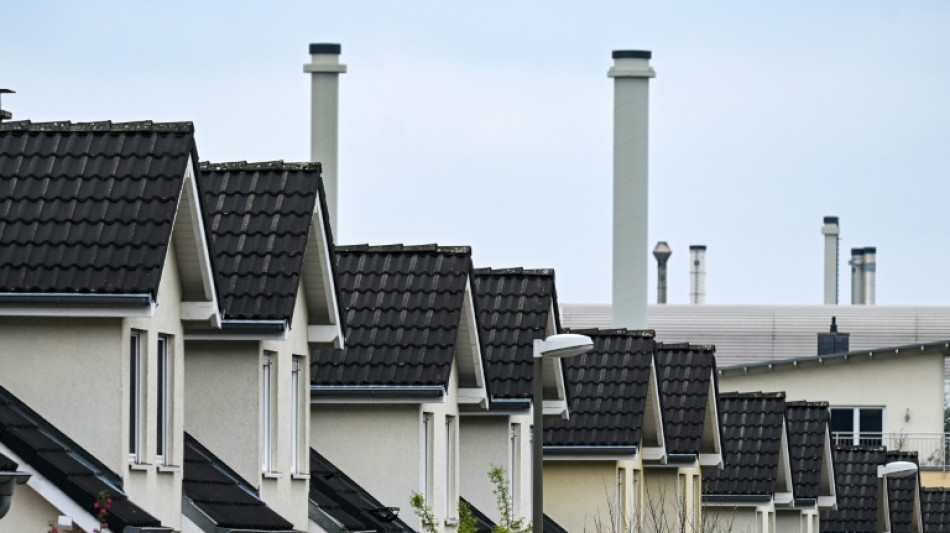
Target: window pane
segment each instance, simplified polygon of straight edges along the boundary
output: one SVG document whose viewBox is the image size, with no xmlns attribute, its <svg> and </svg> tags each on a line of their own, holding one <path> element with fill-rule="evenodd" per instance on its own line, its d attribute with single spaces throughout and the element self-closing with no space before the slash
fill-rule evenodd
<svg viewBox="0 0 950 533">
<path fill-rule="evenodd" d="M 853 444 L 854 418 L 853 409 L 839 409 L 831 409 L 831 420 L 830 422 L 832 435 L 836 444 Z"/>
<path fill-rule="evenodd" d="M 139 449 L 139 430 L 140 418 L 139 414 L 140 404 L 140 349 L 139 345 L 140 337 L 139 333 L 133 332 L 130 338 L 130 368 L 129 439 L 129 453 L 137 456 Z"/>
<path fill-rule="evenodd" d="M 164 462 L 168 463 L 169 458 L 165 457 L 168 440 L 169 426 L 168 398 L 169 386 L 168 351 L 169 347 L 168 338 L 163 335 L 158 337 L 158 351 L 157 356 L 158 370 L 157 407 L 158 411 L 157 426 L 157 455 L 161 457 Z"/>
<path fill-rule="evenodd" d="M 883 414 L 881 409 L 874 409 L 862 408 L 859 413 L 860 431 L 864 433 L 870 432 L 875 433 L 879 433 L 883 431 Z"/>
</svg>

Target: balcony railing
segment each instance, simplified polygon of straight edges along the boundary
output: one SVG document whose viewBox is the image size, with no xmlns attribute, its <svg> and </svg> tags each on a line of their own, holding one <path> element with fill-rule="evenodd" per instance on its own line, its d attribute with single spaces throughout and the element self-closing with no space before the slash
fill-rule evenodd
<svg viewBox="0 0 950 533">
<path fill-rule="evenodd" d="M 849 444 L 875 446 L 886 446 L 888 450 L 901 451 L 917 451 L 920 467 L 940 467 L 946 470 L 950 459 L 950 433 L 869 433 L 837 432 L 832 434 L 832 440 L 834 444 Z"/>
</svg>

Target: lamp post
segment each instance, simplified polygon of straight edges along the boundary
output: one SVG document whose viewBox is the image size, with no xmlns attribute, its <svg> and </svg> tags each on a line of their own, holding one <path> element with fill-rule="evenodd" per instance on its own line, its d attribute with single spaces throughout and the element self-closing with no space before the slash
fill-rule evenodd
<svg viewBox="0 0 950 533">
<path fill-rule="evenodd" d="M 533 345 L 533 396 L 532 400 L 533 412 L 532 465 L 532 488 L 533 494 L 532 517 L 532 529 L 534 533 L 540 533 L 543 529 L 543 362 L 545 358 L 563 358 L 575 356 L 588 352 L 593 346 L 593 342 L 588 336 L 576 334 L 556 334 L 543 339 L 535 339 Z"/>
<path fill-rule="evenodd" d="M 907 461 L 894 461 L 877 467 L 877 475 L 879 492 L 877 530 L 878 533 L 885 533 L 884 527 L 889 509 L 888 503 L 887 480 L 905 478 L 914 475 L 918 472 L 918 466 L 914 463 Z"/>
</svg>

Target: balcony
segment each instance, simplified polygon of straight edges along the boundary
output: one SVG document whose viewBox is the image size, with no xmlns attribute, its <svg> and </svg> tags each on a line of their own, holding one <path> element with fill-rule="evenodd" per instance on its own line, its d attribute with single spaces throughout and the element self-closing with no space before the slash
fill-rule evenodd
<svg viewBox="0 0 950 533">
<path fill-rule="evenodd" d="M 833 444 L 849 445 L 886 446 L 888 450 L 901 451 L 917 451 L 920 466 L 947 470 L 947 465 L 950 460 L 950 433 L 868 433 L 836 432 L 831 434 Z"/>
</svg>

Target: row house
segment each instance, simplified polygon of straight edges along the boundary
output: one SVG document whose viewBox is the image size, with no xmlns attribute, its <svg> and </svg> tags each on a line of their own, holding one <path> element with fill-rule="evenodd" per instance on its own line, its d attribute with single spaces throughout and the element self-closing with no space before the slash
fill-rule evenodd
<svg viewBox="0 0 950 533">
<path fill-rule="evenodd" d="M 787 432 L 794 499 L 792 506 L 777 509 L 777 530 L 790 533 L 819 533 L 819 512 L 823 509 L 834 509 L 836 505 L 836 487 L 828 406 L 828 402 L 786 401 L 785 420 Z"/>
</svg>

